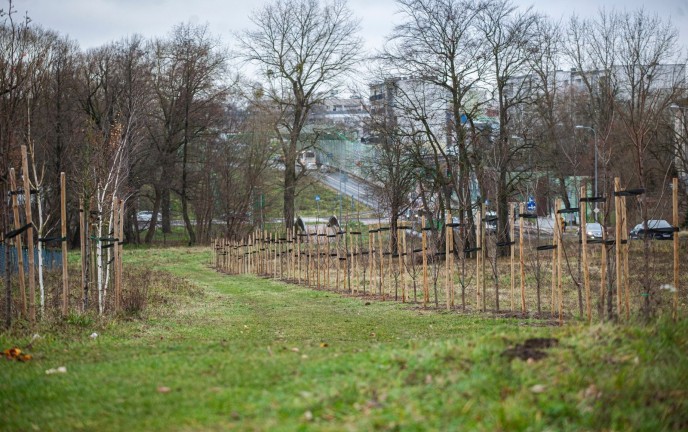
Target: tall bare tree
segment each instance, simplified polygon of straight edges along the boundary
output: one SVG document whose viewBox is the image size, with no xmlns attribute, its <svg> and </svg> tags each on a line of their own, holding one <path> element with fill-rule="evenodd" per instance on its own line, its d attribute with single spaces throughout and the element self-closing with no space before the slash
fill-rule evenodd
<svg viewBox="0 0 688 432">
<path fill-rule="evenodd" d="M 162 211 L 164 231 L 169 231 L 170 190 L 176 191 L 180 199 L 183 217 L 190 244 L 196 243 L 195 231 L 191 222 L 189 204 L 194 184 L 192 167 L 195 163 L 196 154 L 194 146 L 202 145 L 219 132 L 223 112 L 221 108 L 227 96 L 227 88 L 223 81 L 227 69 L 226 54 L 217 41 L 209 33 L 207 27 L 188 24 L 182 24 L 175 27 L 169 39 L 155 41 L 153 51 L 155 64 L 154 73 L 154 85 L 156 97 L 155 122 L 151 124 L 151 136 L 160 158 L 156 187 L 155 209 L 146 241 L 151 241 L 159 207 Z M 170 182 L 174 177 L 179 180 Z"/>
<path fill-rule="evenodd" d="M 635 167 L 634 178 L 646 192 L 638 198 L 639 211 L 646 231 L 648 230 L 647 222 L 652 216 L 648 196 L 657 192 L 651 188 L 649 166 L 652 146 L 657 146 L 658 129 L 664 124 L 670 105 L 678 98 L 685 87 L 686 79 L 686 64 L 677 63 L 678 45 L 677 46 L 678 32 L 670 23 L 641 10 L 622 14 L 620 21 L 620 48 L 617 52 L 619 66 L 617 70 L 620 93 L 617 103 L 619 115 L 627 139 L 630 144 L 629 149 L 632 153 Z M 645 271 L 643 278 L 644 299 L 643 312 L 647 318 L 652 314 L 655 291 L 650 276 L 651 271 Z M 645 237 L 644 252 L 645 263 L 649 266 L 651 257 L 649 238 Z"/>
<path fill-rule="evenodd" d="M 395 115 L 400 117 L 397 121 L 398 126 L 408 137 L 425 142 L 423 154 L 434 168 L 434 176 L 440 185 L 451 185 L 448 196 L 442 198 L 442 207 L 451 208 L 451 191 L 456 193 L 462 219 L 472 220 L 471 196 L 473 192 L 470 135 L 465 124 L 477 116 L 482 104 L 476 96 L 481 89 L 483 75 L 488 65 L 488 58 L 476 29 L 479 14 L 485 5 L 481 2 L 458 0 L 397 0 L 402 21 L 394 28 L 383 51 L 377 55 L 388 75 L 408 78 L 409 86 L 398 85 L 393 90 L 395 94 Z"/>
<path fill-rule="evenodd" d="M 281 151 L 284 158 L 284 202 L 283 215 L 287 227 L 292 228 L 294 221 L 294 205 L 298 172 L 296 168 L 299 141 L 312 109 L 333 91 L 344 85 L 344 80 L 359 60 L 363 42 L 358 36 L 359 25 L 344 0 L 323 2 L 316 0 L 276 0 L 253 12 L 250 19 L 257 28 L 245 31 L 237 36 L 241 47 L 243 57 L 257 66 L 265 85 L 264 89 L 267 99 L 280 113 L 275 129 L 281 144 Z"/>
<path fill-rule="evenodd" d="M 373 137 L 371 145 L 375 146 L 374 156 L 363 162 L 363 169 L 367 178 L 376 184 L 382 185 L 379 201 L 390 216 L 390 231 L 391 251 L 396 255 L 400 246 L 397 234 L 398 220 L 409 208 L 411 204 L 409 197 L 415 188 L 417 176 L 417 166 L 415 158 L 407 139 L 396 125 L 396 119 L 391 108 L 388 103 L 384 102 L 369 110 L 370 117 L 365 125 L 368 133 Z M 394 80 L 384 84 L 385 86 L 394 85 Z"/>
<path fill-rule="evenodd" d="M 530 172 L 523 160 L 533 143 L 526 139 L 513 139 L 514 134 L 524 130 L 513 116 L 518 111 L 514 109 L 527 103 L 527 99 L 533 90 L 532 83 L 528 77 L 528 60 L 532 54 L 530 42 L 535 25 L 540 18 L 529 9 L 522 12 L 517 9 L 510 0 L 494 0 L 487 3 L 480 16 L 478 26 L 490 54 L 490 65 L 486 80 L 492 84 L 499 117 L 499 129 L 489 156 L 489 162 L 494 171 L 494 178 L 498 224 L 498 242 L 505 242 L 508 237 L 508 197 L 516 191 L 516 187 L 524 173 Z"/>
</svg>

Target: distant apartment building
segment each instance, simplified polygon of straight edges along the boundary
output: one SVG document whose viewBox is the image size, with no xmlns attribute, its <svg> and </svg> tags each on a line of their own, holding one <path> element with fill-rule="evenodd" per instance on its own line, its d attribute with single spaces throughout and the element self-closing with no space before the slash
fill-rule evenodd
<svg viewBox="0 0 688 432">
<path fill-rule="evenodd" d="M 451 107 L 451 100 L 446 90 L 436 85 L 421 79 L 411 78 L 390 78 L 383 82 L 370 85 L 370 96 L 371 116 L 384 116 L 390 124 L 402 132 L 404 136 L 421 141 L 432 139 L 437 145 L 446 146 L 451 145 L 451 136 L 449 132 Z M 428 128 L 432 133 L 432 138 L 427 134 Z"/>
</svg>

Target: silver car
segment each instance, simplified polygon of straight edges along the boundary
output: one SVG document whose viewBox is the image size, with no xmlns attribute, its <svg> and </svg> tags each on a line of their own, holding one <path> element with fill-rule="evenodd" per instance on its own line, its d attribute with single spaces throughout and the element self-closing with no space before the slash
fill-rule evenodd
<svg viewBox="0 0 688 432">
<path fill-rule="evenodd" d="M 586 223 L 586 235 L 587 239 L 591 239 L 594 240 L 603 238 L 603 227 L 600 223 L 596 223 Z"/>
</svg>

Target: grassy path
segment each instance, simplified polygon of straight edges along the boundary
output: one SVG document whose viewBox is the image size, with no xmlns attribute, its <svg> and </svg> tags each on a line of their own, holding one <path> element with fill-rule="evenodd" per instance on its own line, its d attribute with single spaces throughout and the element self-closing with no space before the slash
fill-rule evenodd
<svg viewBox="0 0 688 432">
<path fill-rule="evenodd" d="M 33 361 L 26 363 L 0 361 L 0 430 L 374 430 L 678 430 L 688 428 L 688 327 L 685 322 L 643 328 L 602 326 L 545 327 L 521 320 L 504 320 L 430 312 L 391 302 L 374 302 L 368 306 L 361 300 L 250 277 L 227 277 L 206 268 L 208 255 L 197 250 L 168 249 L 129 252 L 128 259 L 190 279 L 201 288 L 185 294 L 172 285 L 168 304 L 144 320 L 110 322 L 105 324 L 76 321 L 63 324 L 56 336 L 46 335 L 32 344 Z M 537 362 L 510 361 L 500 354 L 507 348 L 532 337 L 558 337 L 560 345 L 546 351 L 549 356 Z M 0 334 L 1 348 L 27 345 L 29 337 Z M 65 365 L 68 373 L 46 375 L 45 370 Z M 88 337 L 96 328 L 100 335 L 95 340 Z"/>
</svg>

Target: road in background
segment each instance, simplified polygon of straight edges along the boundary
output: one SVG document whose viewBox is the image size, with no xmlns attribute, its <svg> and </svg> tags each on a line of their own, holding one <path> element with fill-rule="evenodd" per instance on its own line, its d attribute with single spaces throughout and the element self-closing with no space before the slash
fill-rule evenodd
<svg viewBox="0 0 688 432">
<path fill-rule="evenodd" d="M 375 186 L 357 177 L 348 174 L 344 172 L 338 172 L 328 173 L 320 172 L 317 177 L 321 182 L 348 197 L 352 197 L 356 200 L 373 209 L 377 210 L 380 204 L 377 198 L 379 196 L 378 187 Z"/>
</svg>

